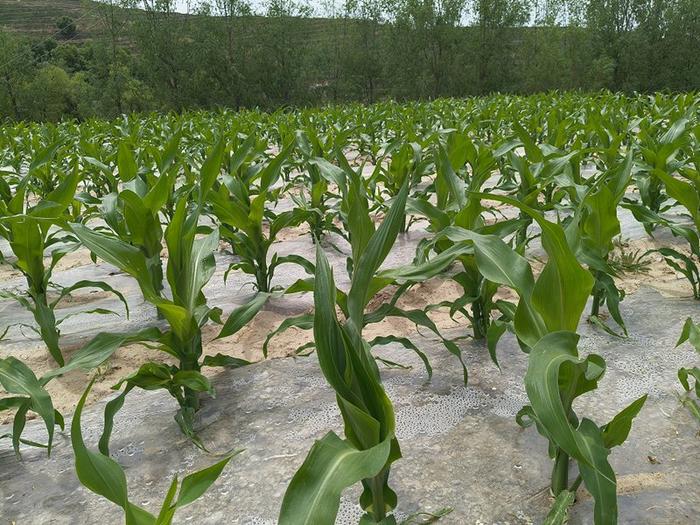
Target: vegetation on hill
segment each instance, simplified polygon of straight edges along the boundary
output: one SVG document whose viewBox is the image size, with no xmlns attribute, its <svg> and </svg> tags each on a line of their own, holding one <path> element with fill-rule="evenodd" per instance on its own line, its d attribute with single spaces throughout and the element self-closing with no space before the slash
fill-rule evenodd
<svg viewBox="0 0 700 525">
<path fill-rule="evenodd" d="M 81 119 L 139 111 L 221 107 L 273 107 L 357 101 L 371 102 L 386 98 L 403 100 L 478 95 L 492 92 L 527 93 L 563 89 L 641 91 L 683 91 L 700 89 L 700 3 L 693 0 L 643 0 L 611 3 L 603 0 L 426 0 L 348 1 L 341 10 L 325 12 L 326 18 L 315 18 L 308 4 L 289 0 L 266 0 L 258 13 L 244 0 L 217 0 L 193 2 L 193 15 L 175 12 L 173 0 L 106 0 L 102 3 L 82 0 L 0 0 L 0 116 L 12 119 L 55 120 L 65 117 Z"/>
</svg>

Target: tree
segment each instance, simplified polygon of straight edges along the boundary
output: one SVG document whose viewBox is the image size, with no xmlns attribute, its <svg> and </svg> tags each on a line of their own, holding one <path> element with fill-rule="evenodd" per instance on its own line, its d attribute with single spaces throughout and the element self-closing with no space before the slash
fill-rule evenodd
<svg viewBox="0 0 700 525">
<path fill-rule="evenodd" d="M 78 90 L 76 85 L 66 71 L 55 65 L 48 64 L 41 67 L 23 91 L 24 101 L 27 108 L 27 117 L 33 120 L 46 121 L 57 121 L 64 117 L 78 117 L 76 94 Z"/>
<path fill-rule="evenodd" d="M 20 105 L 21 85 L 31 72 L 34 61 L 31 47 L 29 43 L 7 32 L 0 30 L 0 116 L 10 116 L 16 119 L 23 118 L 24 113 Z"/>
<path fill-rule="evenodd" d="M 145 12 L 140 17 L 135 17 L 134 32 L 141 52 L 142 74 L 149 79 L 155 91 L 160 93 L 161 106 L 178 110 L 185 110 L 197 93 L 190 90 L 192 75 L 192 66 L 197 67 L 196 58 L 190 54 L 191 40 L 190 17 L 183 17 L 176 10 L 176 0 L 142 0 L 140 5 Z"/>
<path fill-rule="evenodd" d="M 378 87 L 384 72 L 384 65 L 388 58 L 384 53 L 384 46 L 382 36 L 382 25 L 385 21 L 385 5 L 381 2 L 366 0 L 350 0 L 345 3 L 344 23 L 347 30 L 347 38 L 340 58 L 343 64 L 343 72 L 354 92 L 359 93 L 362 99 L 371 103 L 376 100 Z"/>
<path fill-rule="evenodd" d="M 472 0 L 472 7 L 476 20 L 476 26 L 478 30 L 478 86 L 481 93 L 492 91 L 508 84 L 505 75 L 514 69 L 512 65 L 512 48 L 515 43 L 513 28 L 521 26 L 528 21 L 530 11 L 530 2 L 526 0 Z"/>
<path fill-rule="evenodd" d="M 56 22 L 56 26 L 59 31 L 58 34 L 59 38 L 66 39 L 71 39 L 75 37 L 77 33 L 77 27 L 73 19 L 67 16 L 61 16 Z"/>
<path fill-rule="evenodd" d="M 446 94 L 446 82 L 460 68 L 455 63 L 460 47 L 460 32 L 456 31 L 465 14 L 466 0 L 402 0 L 397 2 L 396 17 L 396 25 L 404 28 L 403 33 L 407 36 L 406 40 L 412 43 L 411 54 L 420 58 L 420 65 L 416 64 L 420 69 L 416 71 L 416 75 L 427 76 L 424 80 L 425 87 L 420 91 L 433 98 Z"/>
<path fill-rule="evenodd" d="M 255 40 L 257 44 L 255 49 L 256 69 L 250 73 L 266 95 L 265 105 L 282 105 L 302 101 L 309 88 L 309 77 L 305 59 L 308 55 L 309 47 L 309 36 L 303 29 L 309 30 L 310 25 L 304 24 L 302 18 L 311 16 L 311 9 L 307 3 L 290 0 L 267 0 L 263 5 L 265 17 L 264 23 L 255 24 Z"/>
<path fill-rule="evenodd" d="M 700 88 L 700 3 L 696 0 L 675 0 L 666 15 L 666 26 L 664 36 L 665 63 L 664 74 L 659 75 L 660 83 L 665 87 L 676 90 L 696 90 Z"/>
<path fill-rule="evenodd" d="M 201 7 L 216 18 L 207 18 L 198 34 L 197 40 L 201 47 L 202 64 L 217 83 L 218 87 L 225 94 L 222 103 L 239 108 L 244 105 L 247 90 L 246 81 L 246 70 L 248 65 L 246 59 L 246 43 L 244 29 L 247 25 L 240 19 L 252 17 L 252 6 L 245 0 L 214 0 Z"/>
</svg>

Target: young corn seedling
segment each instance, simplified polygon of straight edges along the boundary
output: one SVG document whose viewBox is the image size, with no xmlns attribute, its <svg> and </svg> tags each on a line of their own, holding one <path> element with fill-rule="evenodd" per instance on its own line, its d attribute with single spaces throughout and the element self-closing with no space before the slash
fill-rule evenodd
<svg viewBox="0 0 700 525">
<path fill-rule="evenodd" d="M 666 203 L 668 197 L 664 192 L 662 183 L 664 179 L 673 175 L 684 163 L 675 158 L 689 139 L 688 118 L 677 119 L 665 132 L 660 133 L 660 123 L 643 120 L 640 124 L 640 128 L 638 136 L 640 152 L 644 161 L 635 177 L 635 182 L 640 194 L 641 204 L 655 214 L 660 214 L 670 208 Z M 644 226 L 649 235 L 654 230 L 655 222 L 643 222 Z"/>
<path fill-rule="evenodd" d="M 367 303 L 377 294 L 391 285 L 397 286 L 390 301 L 365 314 L 362 318 L 362 326 L 383 321 L 387 317 L 400 317 L 408 319 L 418 327 L 424 328 L 436 335 L 450 352 L 458 358 L 462 366 L 466 384 L 467 370 L 462 360 L 461 351 L 453 341 L 442 337 L 437 327 L 423 309 L 403 309 L 397 306 L 398 300 L 412 285 L 435 276 L 454 260 L 453 252 L 449 251 L 434 262 L 409 266 L 397 269 L 380 271 L 372 282 Z M 333 172 L 343 197 L 340 214 L 350 245 L 350 255 L 346 260 L 346 268 L 350 278 L 354 280 L 355 266 L 360 263 L 370 238 L 379 232 L 370 216 L 368 194 L 360 170 L 356 171 L 341 160 L 342 168 L 334 167 Z M 278 328 L 268 334 L 263 347 L 263 353 L 267 356 L 267 349 L 273 337 L 291 327 L 307 330 L 313 328 L 313 316 L 309 313 L 283 320 Z M 396 342 L 417 353 L 425 365 L 429 376 L 432 372 L 428 359 L 409 338 L 388 335 L 377 337 L 369 342 L 371 348 Z M 392 216 L 405 213 L 405 206 L 409 188 L 407 182 L 394 200 L 390 209 Z M 286 289 L 285 293 L 313 292 L 315 283 L 314 277 L 299 280 Z M 347 295 L 341 291 L 337 291 L 337 306 L 347 318 L 350 314 Z M 297 353 L 307 350 L 312 344 L 299 347 Z M 312 264 L 306 271 L 314 276 L 315 270 Z M 396 363 L 384 362 L 393 367 Z"/>
<path fill-rule="evenodd" d="M 585 262 L 594 278 L 592 293 L 593 297 L 589 320 L 611 334 L 618 335 L 600 318 L 600 307 L 606 304 L 613 319 L 626 335 L 627 331 L 619 309 L 619 303 L 624 299 L 624 292 L 617 287 L 614 280 L 617 274 L 610 263 L 610 255 L 614 247 L 613 239 L 621 233 L 620 223 L 617 214 L 617 210 L 632 176 L 633 159 L 631 151 L 624 162 L 592 181 L 588 187 L 578 186 L 571 189 L 572 201 L 577 203 L 575 212 L 565 229 L 577 230 L 571 233 L 569 237 L 578 239 L 578 244 L 575 251 L 579 261 Z"/>
<path fill-rule="evenodd" d="M 160 176 L 156 177 L 151 174 L 138 174 L 137 167 L 132 152 L 120 146 L 119 157 L 119 172 L 123 190 L 108 194 L 102 200 L 100 212 L 102 217 L 111 230 L 118 238 L 139 249 L 145 257 L 149 276 L 156 294 L 161 295 L 163 288 L 163 271 L 161 257 L 163 234 L 161 215 L 163 209 L 173 194 L 177 175 L 176 171 L 165 168 Z"/>
<path fill-rule="evenodd" d="M 631 210 L 637 220 L 643 223 L 648 231 L 652 231 L 658 225 L 662 225 L 670 229 L 674 236 L 681 237 L 687 241 L 690 251 L 690 255 L 673 248 L 665 247 L 647 252 L 656 252 L 661 254 L 669 266 L 686 277 L 691 285 L 695 299 L 700 299 L 700 272 L 696 262 L 700 255 L 700 239 L 697 234 L 700 230 L 700 158 L 696 158 L 694 168 L 686 166 L 680 170 L 680 176 L 676 177 L 661 170 L 652 171 L 654 178 L 666 192 L 668 196 L 684 207 L 692 221 L 692 226 L 681 225 L 640 204 L 627 202 L 624 206 Z"/>
<path fill-rule="evenodd" d="M 232 264 L 228 270 L 239 270 L 254 277 L 256 289 L 261 292 L 267 293 L 273 290 L 272 282 L 275 271 L 280 264 L 294 263 L 309 267 L 302 257 L 291 255 L 280 257 L 275 253 L 269 256 L 270 249 L 280 231 L 288 227 L 297 226 L 306 219 L 306 213 L 299 209 L 281 212 L 277 214 L 266 208 L 266 202 L 275 202 L 282 188 L 273 189 L 273 185 L 279 180 L 282 167 L 292 151 L 292 146 L 288 146 L 270 162 L 251 162 L 251 156 L 255 159 L 253 147 L 255 143 L 252 136 L 238 147 L 231 157 L 228 167 L 228 173 L 224 175 L 221 183 L 216 183 L 208 195 L 208 203 L 212 213 L 222 225 L 221 236 L 230 243 L 233 251 L 240 261 Z"/>
<path fill-rule="evenodd" d="M 68 155 L 60 155 L 67 151 L 64 138 L 60 137 L 55 130 L 50 130 L 50 136 L 40 143 L 37 136 L 33 137 L 32 144 L 28 151 L 35 152 L 27 169 L 27 190 L 32 193 L 40 197 L 44 197 L 51 193 L 62 181 L 64 177 L 63 172 L 57 164 L 56 158 L 68 157 Z"/>
<path fill-rule="evenodd" d="M 126 525 L 171 525 L 177 510 L 192 503 L 202 496 L 216 480 L 229 462 L 238 452 L 229 455 L 214 465 L 186 476 L 180 484 L 176 475 L 170 485 L 158 514 L 154 515 L 130 501 L 125 473 L 121 466 L 106 453 L 92 451 L 86 447 L 81 430 L 81 417 L 86 399 L 92 387 L 91 381 L 78 404 L 71 425 L 71 441 L 75 459 L 75 467 L 78 478 L 85 487 L 122 508 Z"/>
<path fill-rule="evenodd" d="M 388 207 L 391 201 L 399 192 L 405 183 L 413 190 L 429 172 L 433 163 L 431 159 L 424 157 L 422 146 L 416 142 L 407 142 L 401 138 L 395 140 L 387 146 L 384 152 L 384 158 L 390 157 L 385 166 L 383 160 L 378 164 L 377 169 L 371 179 L 371 183 L 375 188 L 373 192 L 376 200 L 382 207 Z M 401 229 L 401 233 L 407 232 L 414 219 L 405 216 Z"/>
<path fill-rule="evenodd" d="M 590 419 L 578 417 L 572 404 L 578 396 L 595 389 L 605 370 L 605 360 L 595 353 L 581 358 L 577 350 L 579 336 L 575 332 L 594 283 L 592 275 L 579 264 L 562 227 L 543 218 L 539 212 L 507 197 L 479 194 L 483 198 L 497 199 L 513 205 L 531 216 L 542 228 L 542 242 L 549 259 L 536 281 L 528 261 L 497 237 L 465 231 L 464 236 L 472 239 L 478 265 L 486 278 L 512 288 L 520 296 L 513 319 L 514 331 L 521 345 L 529 354 L 525 385 L 530 404 L 522 409 L 517 416 L 518 423 L 526 427 L 534 423 L 539 433 L 549 440 L 549 453 L 554 462 L 551 481 L 552 494 L 557 497 L 564 491 L 575 492 L 582 481 L 594 498 L 594 522 L 598 525 L 616 524 L 617 519 L 616 481 L 614 472 L 607 459 L 611 449 L 623 443 L 629 434 L 633 418 L 639 413 L 646 399 L 646 394 L 618 413 L 609 423 L 599 426 Z M 572 483 L 569 474 L 571 460 L 577 463 L 579 474 Z"/>
<path fill-rule="evenodd" d="M 315 309 L 313 321 L 314 340 L 321 370 L 335 392 L 345 426 L 346 441 L 331 432 L 315 443 L 305 461 L 293 478 L 286 492 L 279 519 L 281 525 L 333 522 L 338 511 L 341 491 L 361 480 L 364 488 L 360 503 L 365 512 L 361 523 L 397 523 L 391 512 L 397 504 L 396 494 L 388 485 L 391 464 L 402 455 L 395 434 L 395 419 L 393 407 L 383 388 L 378 368 L 368 342 L 362 338 L 362 329 L 365 324 L 365 309 L 374 289 L 386 285 L 375 274 L 390 250 L 400 230 L 407 190 L 405 185 L 381 226 L 375 232 L 367 231 L 361 246 L 356 240 L 354 246 L 359 253 L 349 293 L 341 295 L 346 318 L 341 323 L 336 314 L 336 306 L 339 296 L 330 266 L 321 248 L 317 244 L 315 281 L 313 286 Z"/>
<path fill-rule="evenodd" d="M 140 249 L 118 238 L 93 231 L 82 224 L 71 224 L 71 228 L 80 241 L 98 257 L 116 266 L 136 279 L 145 299 L 154 305 L 169 325 L 169 329 L 162 334 L 157 348 L 177 360 L 177 365 L 150 362 L 145 364 L 135 373 L 121 381 L 115 388 L 125 385 L 122 398 L 134 387 L 149 389 L 166 389 L 177 401 L 180 406 L 175 418 L 183 432 L 199 446 L 203 446 L 194 430 L 194 419 L 200 404 L 200 395 L 205 392 L 213 393 L 212 385 L 201 372 L 202 366 L 241 366 L 247 362 L 222 355 L 202 357 L 202 328 L 211 318 L 219 323 L 221 310 L 208 306 L 202 290 L 213 275 L 216 267 L 214 255 L 219 239 L 218 230 L 207 229 L 208 233 L 200 235 L 199 219 L 204 205 L 204 198 L 219 174 L 225 148 L 221 141 L 212 151 L 201 168 L 198 199 L 195 207 L 191 209 L 188 194 L 181 195 L 172 220 L 165 231 L 165 239 L 168 252 L 167 279 L 172 297 L 168 299 L 154 289 L 146 257 Z M 224 337 L 237 333 L 262 307 L 269 296 L 261 293 L 249 303 L 233 311 L 217 337 Z M 121 404 L 115 406 L 117 411 Z"/>
<path fill-rule="evenodd" d="M 128 316 L 128 306 L 122 294 L 100 281 L 81 280 L 68 287 L 59 286 L 52 282 L 52 272 L 63 257 L 78 247 L 71 237 L 66 235 L 61 229 L 69 219 L 79 217 L 80 207 L 74 197 L 80 174 L 74 172 L 64 178 L 58 186 L 33 206 L 27 205 L 30 174 L 22 179 L 15 188 L 14 195 L 8 184 L 0 178 L 0 236 L 7 240 L 10 248 L 15 256 L 14 260 L 7 259 L 3 260 L 24 275 L 27 285 L 26 292 L 18 293 L 7 291 L 0 292 L 0 297 L 14 300 L 32 313 L 36 326 L 29 327 L 39 334 L 53 359 L 60 367 L 65 363 L 59 343 L 60 333 L 59 326 L 69 315 L 57 320 L 55 311 L 60 302 L 77 290 L 85 288 L 97 288 L 114 294 L 123 302 Z M 98 308 L 85 313 L 105 314 L 114 312 Z M 45 255 L 48 250 L 51 258 L 48 266 L 45 261 Z"/>
<path fill-rule="evenodd" d="M 700 398 L 700 367 L 695 367 L 691 368 L 681 368 L 678 372 L 678 378 L 686 393 L 681 397 L 681 401 L 689 410 L 696 420 L 700 423 L 700 405 L 698 401 Z M 688 341 L 694 348 L 698 352 L 700 352 L 700 326 L 694 323 L 692 319 L 688 318 L 685 323 L 681 334 L 676 344 L 677 347 Z M 695 400 L 690 396 L 694 390 Z"/>
<path fill-rule="evenodd" d="M 496 233 L 504 236 L 517 231 L 522 224 L 518 221 L 502 221 L 488 226 L 483 216 L 486 211 L 478 198 L 472 197 L 471 192 L 480 191 L 496 164 L 496 158 L 491 148 L 473 143 L 466 134 L 451 134 L 446 147 L 438 143 L 435 163 L 437 170 L 435 180 L 436 204 L 431 203 L 427 198 L 414 198 L 409 201 L 408 209 L 427 218 L 430 225 L 430 231 L 435 233 L 435 237 L 423 246 L 425 252 L 434 251 L 440 255 L 455 250 L 455 245 L 463 241 L 453 228 L 482 232 Z M 483 277 L 478 268 L 473 251 L 463 249 L 456 252 L 456 259 L 462 270 L 451 278 L 462 287 L 463 295 L 455 301 L 445 301 L 427 308 L 449 307 L 452 317 L 459 311 L 471 322 L 473 339 L 487 341 L 492 359 L 497 363 L 495 352 L 495 343 L 505 329 L 505 325 L 492 317 L 493 312 L 500 312 L 501 316 L 509 316 L 511 307 L 507 302 L 494 299 L 499 286 Z M 459 176 L 456 170 L 462 170 L 466 163 L 470 168 L 466 181 Z"/>
<path fill-rule="evenodd" d="M 297 183 L 301 183 L 301 191 L 297 194 L 289 192 L 290 197 L 294 203 L 298 215 L 304 215 L 313 241 L 321 240 L 329 233 L 334 233 L 345 238 L 344 231 L 335 225 L 334 220 L 338 213 L 338 204 L 342 197 L 331 190 L 330 186 L 334 184 L 338 188 L 343 175 L 342 170 L 323 158 L 324 152 L 322 148 L 312 146 L 305 134 L 299 133 L 297 137 L 297 145 L 303 156 L 300 168 L 303 175 L 297 178 Z"/>
<path fill-rule="evenodd" d="M 502 162 L 502 176 L 497 188 L 506 191 L 519 201 L 535 209 L 544 210 L 552 209 L 557 201 L 555 178 L 564 174 L 575 183 L 580 183 L 579 164 L 574 160 L 581 154 L 578 150 L 567 154 L 549 144 L 538 145 L 522 126 L 515 125 L 516 137 L 504 143 L 501 148 L 507 160 Z M 516 246 L 523 250 L 529 241 L 528 230 L 533 221 L 528 214 L 520 212 L 519 218 L 521 225 L 515 237 Z M 522 146 L 525 155 L 520 155 L 517 151 L 516 146 Z"/>
</svg>

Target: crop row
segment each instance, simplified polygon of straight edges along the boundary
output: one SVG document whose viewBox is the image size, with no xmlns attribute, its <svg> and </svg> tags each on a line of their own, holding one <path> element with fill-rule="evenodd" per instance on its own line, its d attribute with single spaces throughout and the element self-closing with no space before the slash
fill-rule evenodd
<svg viewBox="0 0 700 525">
<path fill-rule="evenodd" d="M 616 478 L 607 456 L 627 438 L 647 396 L 640 397 L 608 421 L 596 421 L 574 410 L 575 399 L 596 389 L 607 367 L 601 355 L 579 355 L 577 329 L 583 317 L 613 337 L 627 337 L 619 261 L 612 255 L 621 231 L 619 210 L 628 210 L 650 235 L 667 229 L 683 243 L 653 250 L 687 279 L 694 298 L 700 298 L 700 120 L 700 96 L 628 96 L 605 94 L 555 94 L 527 97 L 496 96 L 461 101 L 333 107 L 317 110 L 134 116 L 111 122 L 6 125 L 0 129 L 0 232 L 10 252 L 1 260 L 25 276 L 25 288 L 0 294 L 27 309 L 56 367 L 39 377 L 16 357 L 0 358 L 1 410 L 15 411 L 10 438 L 18 455 L 22 444 L 52 448 L 55 427 L 65 425 L 45 388 L 51 380 L 75 369 L 94 370 L 123 346 L 140 342 L 163 352 L 164 359 L 146 363 L 114 386 L 119 392 L 106 406 L 99 452 L 85 447 L 79 422 L 91 382 L 79 403 L 70 427 L 77 473 L 83 485 L 123 508 L 127 523 L 170 523 L 177 509 L 199 498 L 216 479 L 232 456 L 171 486 L 157 517 L 129 501 L 124 471 L 108 452 L 114 418 L 134 389 L 164 389 L 178 402 L 177 425 L 196 446 L 207 449 L 196 430 L 198 411 L 214 391 L 205 369 L 245 367 L 249 362 L 225 354 L 203 355 L 202 328 L 209 324 L 219 325 L 218 339 L 242 330 L 266 304 L 285 294 L 313 293 L 315 311 L 287 319 L 267 337 L 262 355 L 280 332 L 292 327 L 313 330 L 313 345 L 322 373 L 335 392 L 344 423 L 344 439 L 331 432 L 315 443 L 286 490 L 279 523 L 333 523 L 344 488 L 362 482 L 363 523 L 393 523 L 397 497 L 390 485 L 392 464 L 401 458 L 392 403 L 383 388 L 376 346 L 396 343 L 418 354 L 431 374 L 430 361 L 413 340 L 397 333 L 366 340 L 363 329 L 388 317 L 402 317 L 433 333 L 459 361 L 468 380 L 458 341 L 445 337 L 427 314 L 440 307 L 469 320 L 464 333 L 483 343 L 496 367 L 498 342 L 505 333 L 513 333 L 529 360 L 524 382 L 529 401 L 515 419 L 523 427 L 533 426 L 549 444 L 554 502 L 547 523 L 562 523 L 581 483 L 593 495 L 595 524 L 617 523 Z M 78 289 L 97 288 L 115 295 L 129 312 L 123 292 L 102 281 L 80 280 L 66 287 L 54 283 L 52 274 L 62 258 L 81 247 L 135 279 L 144 300 L 153 306 L 153 325 L 140 331 L 100 333 L 66 360 L 56 307 Z M 226 276 L 251 280 L 257 292 L 251 300 L 227 314 L 209 302 L 203 290 L 217 269 L 214 255 L 222 241 L 236 256 Z M 407 311 L 396 304 L 413 285 L 437 277 L 455 281 L 462 291 L 458 299 Z M 387 269 L 383 264 L 399 237 L 418 227 L 428 232 L 410 265 Z M 303 227 L 316 245 L 316 260 L 276 253 L 278 235 L 285 230 Z M 346 242 L 349 288 L 339 290 L 325 252 Z M 700 420 L 697 400 L 700 368 L 679 370 L 685 402 Z M 43 419 L 48 435 L 45 445 L 22 439 L 29 411 Z M 274 276 L 281 265 L 298 265 L 308 276 L 283 288 Z M 525 254 L 537 242 L 547 255 L 544 267 L 535 270 Z M 689 319 L 679 340 L 700 347 L 700 329 Z M 502 289 L 512 289 L 514 300 L 500 299 Z M 97 308 L 83 314 L 112 313 Z"/>
</svg>

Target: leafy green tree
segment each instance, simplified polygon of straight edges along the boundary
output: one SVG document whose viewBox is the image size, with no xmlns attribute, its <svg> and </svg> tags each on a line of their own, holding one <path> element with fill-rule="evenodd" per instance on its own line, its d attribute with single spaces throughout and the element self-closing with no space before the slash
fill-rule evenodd
<svg viewBox="0 0 700 525">
<path fill-rule="evenodd" d="M 77 34 L 77 25 L 71 17 L 65 16 L 61 16 L 56 22 L 56 27 L 58 30 L 58 34 L 60 38 L 65 39 L 70 39 L 74 38 Z"/>
<path fill-rule="evenodd" d="M 59 67 L 51 64 L 47 64 L 41 67 L 33 78 L 25 87 L 23 93 L 23 104 L 27 109 L 26 116 L 31 119 L 45 121 L 56 121 L 65 116 L 77 117 L 77 84 L 66 71 Z"/>
<path fill-rule="evenodd" d="M 16 119 L 23 118 L 24 114 L 21 104 L 21 85 L 33 69 L 33 59 L 31 47 L 27 42 L 7 32 L 0 30 L 0 116 L 10 116 Z"/>
<path fill-rule="evenodd" d="M 528 0 L 473 0 L 472 9 L 476 19 L 475 25 L 478 31 L 477 64 L 477 79 L 479 90 L 483 93 L 504 88 L 508 84 L 504 81 L 504 74 L 514 68 L 509 57 L 513 57 L 514 35 L 512 29 L 522 25 L 528 21 L 530 4 Z"/>
<path fill-rule="evenodd" d="M 385 45 L 382 32 L 382 24 L 386 22 L 385 6 L 383 2 L 375 2 L 367 0 L 350 0 L 345 3 L 344 17 L 348 30 L 342 59 L 343 65 L 343 73 L 346 77 L 352 93 L 357 93 L 362 99 L 371 103 L 375 101 L 379 93 L 384 74 L 384 64 L 391 59 L 385 53 Z"/>
<path fill-rule="evenodd" d="M 454 71 L 459 70 L 454 61 L 460 47 L 458 28 L 465 12 L 466 0 L 403 0 L 398 3 L 396 13 L 396 24 L 403 27 L 410 36 L 407 40 L 411 44 L 410 53 L 418 59 L 415 63 L 415 74 L 422 79 L 421 94 L 434 98 L 446 94 L 446 85 Z"/>
</svg>

